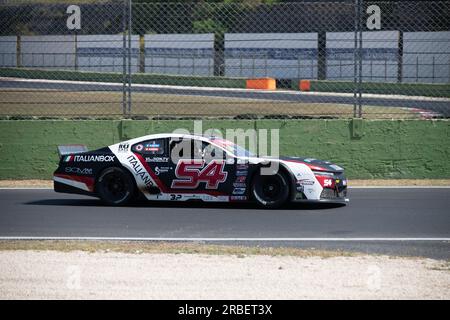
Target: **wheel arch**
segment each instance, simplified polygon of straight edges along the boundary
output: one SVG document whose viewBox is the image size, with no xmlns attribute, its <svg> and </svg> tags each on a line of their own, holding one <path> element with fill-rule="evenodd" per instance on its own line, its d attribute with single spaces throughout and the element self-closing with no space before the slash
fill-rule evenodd
<svg viewBox="0 0 450 320">
<path fill-rule="evenodd" d="M 289 201 L 290 201 L 295 198 L 296 187 L 295 182 L 296 180 L 294 175 L 287 165 L 281 162 L 278 162 L 279 166 L 279 171 L 280 171 L 285 174 L 285 175 L 289 180 Z M 249 190 L 252 186 L 253 180 L 258 173 L 258 169 L 268 166 L 273 162 L 271 161 L 270 161 L 266 163 L 261 163 L 256 166 L 256 168 L 252 173 L 249 180 L 248 185 Z"/>
<path fill-rule="evenodd" d="M 133 193 L 134 195 L 138 195 L 139 191 L 136 181 L 135 177 L 129 169 L 121 164 L 115 164 L 111 166 L 107 166 L 98 171 L 94 179 L 94 191 L 97 195 L 98 193 L 97 187 L 98 185 L 98 180 L 103 173 L 107 170 L 111 169 L 116 168 L 122 169 L 131 179 L 133 183 Z"/>
</svg>

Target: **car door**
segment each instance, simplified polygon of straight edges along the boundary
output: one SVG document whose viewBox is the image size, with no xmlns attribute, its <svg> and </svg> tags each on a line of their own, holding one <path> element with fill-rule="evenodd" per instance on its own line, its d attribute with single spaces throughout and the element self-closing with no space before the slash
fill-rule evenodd
<svg viewBox="0 0 450 320">
<path fill-rule="evenodd" d="M 226 195 L 229 190 L 229 177 L 233 170 L 233 165 L 227 163 L 224 153 L 211 156 L 211 145 L 205 141 L 193 139 L 182 139 L 182 141 L 171 141 L 170 148 L 171 159 L 175 166 L 174 171 L 174 178 L 171 183 L 171 190 L 174 192 L 184 192 L 201 193 L 213 195 Z"/>
<path fill-rule="evenodd" d="M 161 190 L 163 193 L 171 179 L 170 176 L 173 169 L 171 165 L 168 150 L 168 138 L 161 138 L 159 139 L 152 139 L 140 142 L 132 146 L 132 150 L 135 154 L 139 154 L 145 162 L 148 167 L 151 171 L 150 173 L 157 186 L 160 192 Z"/>
</svg>

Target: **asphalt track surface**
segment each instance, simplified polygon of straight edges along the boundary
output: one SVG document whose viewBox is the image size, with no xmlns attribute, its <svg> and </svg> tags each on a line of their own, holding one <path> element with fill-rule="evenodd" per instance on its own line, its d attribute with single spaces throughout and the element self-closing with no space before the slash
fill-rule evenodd
<svg viewBox="0 0 450 320">
<path fill-rule="evenodd" d="M 78 195 L 60 194 L 48 189 L 0 189 L 0 237 L 74 237 L 154 239 L 170 238 L 176 241 L 186 241 L 194 238 L 202 242 L 271 246 L 293 246 L 303 248 L 334 249 L 397 255 L 422 256 L 450 260 L 450 188 L 371 188 L 365 189 L 353 188 L 349 190 L 350 204 L 346 206 L 293 205 L 277 210 L 263 210 L 252 204 L 225 204 L 140 202 L 127 207 L 105 207 L 98 199 Z"/>
<path fill-rule="evenodd" d="M 295 102 L 308 103 L 322 103 L 345 104 L 353 105 L 354 101 L 353 96 L 349 96 L 326 94 L 303 94 L 300 92 L 269 92 L 246 90 L 234 90 L 217 88 L 213 90 L 206 90 L 191 88 L 184 88 L 169 86 L 146 86 L 135 84 L 132 87 L 133 92 L 142 92 L 164 94 L 191 95 L 196 96 L 237 98 Z M 122 91 L 122 84 L 116 84 L 112 85 L 92 83 L 82 83 L 46 82 L 43 80 L 34 81 L 28 78 L 27 81 L 5 80 L 0 80 L 0 87 L 5 88 L 26 89 L 59 90 L 79 92 L 80 91 Z M 362 105 L 372 106 L 398 107 L 423 109 L 440 113 L 443 117 L 450 117 L 450 102 L 442 99 L 414 99 L 413 97 L 397 98 L 388 98 L 388 96 L 378 97 L 365 97 L 362 95 Z"/>
</svg>

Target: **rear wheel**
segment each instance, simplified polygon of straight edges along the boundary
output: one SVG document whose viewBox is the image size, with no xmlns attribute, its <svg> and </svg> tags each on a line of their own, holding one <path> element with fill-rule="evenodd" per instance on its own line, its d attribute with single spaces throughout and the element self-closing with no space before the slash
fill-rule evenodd
<svg viewBox="0 0 450 320">
<path fill-rule="evenodd" d="M 103 171 L 97 180 L 96 189 L 102 201 L 109 205 L 123 205 L 129 202 L 133 196 L 134 186 L 133 182 L 129 174 L 127 174 L 123 169 L 116 167 L 112 167 L 114 168 L 109 168 Z"/>
<path fill-rule="evenodd" d="M 261 206 L 265 208 L 277 208 L 281 206 L 286 202 L 289 197 L 289 181 L 285 174 L 279 171 L 275 174 L 271 175 L 258 175 L 253 179 L 252 186 L 252 194 L 257 203 Z"/>
</svg>

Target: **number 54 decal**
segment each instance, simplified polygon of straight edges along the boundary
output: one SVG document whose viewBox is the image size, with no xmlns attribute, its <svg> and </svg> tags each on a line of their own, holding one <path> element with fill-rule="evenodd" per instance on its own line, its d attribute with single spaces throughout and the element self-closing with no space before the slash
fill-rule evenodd
<svg viewBox="0 0 450 320">
<path fill-rule="evenodd" d="M 201 160 L 180 160 L 178 163 L 175 171 L 176 179 L 172 181 L 171 188 L 181 188 L 194 189 L 198 187 L 201 182 L 206 182 L 206 189 L 217 189 L 220 183 L 225 182 L 227 177 L 227 172 L 224 171 L 224 161 L 216 160 L 211 161 L 205 167 L 205 162 Z"/>
</svg>

